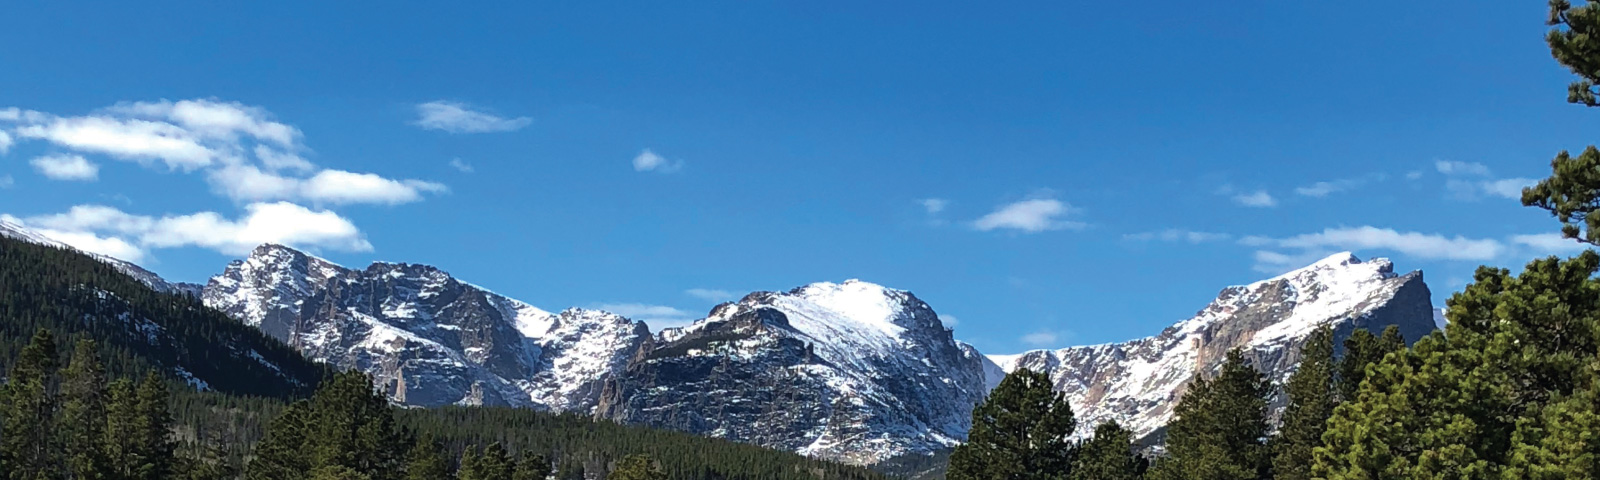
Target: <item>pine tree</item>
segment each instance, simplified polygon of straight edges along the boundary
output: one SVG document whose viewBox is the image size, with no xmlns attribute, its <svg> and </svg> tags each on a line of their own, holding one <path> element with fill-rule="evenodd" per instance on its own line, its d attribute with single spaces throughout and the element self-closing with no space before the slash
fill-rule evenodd
<svg viewBox="0 0 1600 480">
<path fill-rule="evenodd" d="M 487 480 L 483 473 L 483 469 L 480 462 L 481 458 L 475 445 L 468 445 L 461 455 L 460 462 L 456 475 L 456 480 Z"/>
<path fill-rule="evenodd" d="M 1340 400 L 1345 401 L 1354 400 L 1358 388 L 1365 377 L 1367 367 L 1380 361 L 1389 353 L 1402 350 L 1407 346 L 1396 325 L 1390 325 L 1384 329 L 1380 337 L 1365 329 L 1357 329 L 1344 341 L 1345 353 L 1337 364 L 1337 374 L 1336 381 Z"/>
<path fill-rule="evenodd" d="M 136 480 L 155 480 L 168 478 L 172 474 L 175 462 L 175 454 L 176 444 L 172 437 L 172 418 L 169 408 L 169 399 L 166 383 L 152 371 L 140 382 L 136 394 L 138 419 L 136 425 L 137 432 L 136 442 L 139 461 L 134 470 Z"/>
<path fill-rule="evenodd" d="M 1073 449 L 1069 439 L 1076 427 L 1076 420 L 1065 395 L 1055 392 L 1047 374 L 1020 369 L 1007 375 L 983 403 L 974 409 L 968 441 L 955 449 L 950 456 L 949 478 L 953 480 L 1057 480 L 1070 477 L 1073 463 Z"/>
<path fill-rule="evenodd" d="M 515 470 L 515 465 L 502 445 L 496 442 L 484 448 L 475 463 L 473 475 L 475 480 L 510 480 Z"/>
<path fill-rule="evenodd" d="M 1321 444 L 1321 437 L 1337 403 L 1337 395 L 1334 382 L 1333 331 L 1324 325 L 1308 336 L 1301 350 L 1301 360 L 1295 373 L 1291 375 L 1285 388 L 1289 403 L 1284 411 L 1279 433 L 1273 440 L 1274 459 L 1273 470 L 1276 480 L 1310 480 L 1312 476 L 1313 449 Z"/>
<path fill-rule="evenodd" d="M 107 460 L 113 472 L 112 478 L 123 480 L 137 478 L 136 470 L 141 461 L 141 454 L 139 449 L 140 429 L 141 422 L 135 384 L 130 380 L 123 378 L 111 382 L 108 388 L 108 397 L 105 436 L 103 443 Z"/>
<path fill-rule="evenodd" d="M 277 417 L 271 421 L 265 436 L 254 448 L 255 457 L 246 467 L 246 480 L 293 480 L 303 478 L 310 473 L 312 466 L 306 451 L 308 423 L 310 415 L 310 402 L 302 400 L 290 405 Z"/>
<path fill-rule="evenodd" d="M 106 456 L 107 382 L 104 370 L 98 356 L 95 341 L 84 339 L 76 343 L 71 360 L 62 377 L 61 393 L 64 400 L 60 414 L 58 435 L 67 457 L 69 470 L 75 479 L 103 479 L 111 477 L 111 469 Z"/>
<path fill-rule="evenodd" d="M 630 455 L 621 459 L 607 476 L 606 480 L 666 480 L 667 476 L 651 458 L 645 455 Z"/>
<path fill-rule="evenodd" d="M 525 450 L 522 454 L 512 478 L 514 480 L 545 480 L 552 474 L 552 468 L 551 463 L 548 458 L 543 455 L 535 454 L 530 451 Z"/>
<path fill-rule="evenodd" d="M 1143 476 L 1144 462 L 1133 450 L 1131 432 L 1114 422 L 1107 422 L 1096 427 L 1094 436 L 1080 446 L 1077 453 L 1076 463 L 1071 480 L 1137 480 Z"/>
<path fill-rule="evenodd" d="M 340 465 L 371 475 L 376 480 L 398 479 L 398 472 L 402 469 L 406 443 L 394 420 L 392 409 L 386 398 L 376 392 L 368 375 L 355 371 L 338 373 L 313 395 L 310 406 L 311 418 L 307 424 L 307 451 L 312 457 L 313 467 Z"/>
<path fill-rule="evenodd" d="M 34 335 L 29 345 L 22 350 L 15 364 L 9 373 L 4 395 L 7 407 L 0 418 L 0 456 L 5 457 L 8 469 L 7 476 L 13 480 L 40 480 L 58 477 L 61 462 L 57 456 L 60 452 L 54 443 L 56 400 L 53 390 L 56 376 L 58 355 L 54 337 L 48 330 L 40 329 Z"/>
<path fill-rule="evenodd" d="M 1192 381 L 1174 411 L 1175 419 L 1167 425 L 1167 457 L 1158 461 L 1151 472 L 1152 478 L 1159 480 L 1247 480 L 1268 478 L 1270 456 L 1265 442 L 1268 432 L 1267 410 L 1271 387 L 1265 376 L 1248 364 L 1240 350 L 1235 349 L 1229 352 L 1215 379 L 1199 377 Z"/>
<path fill-rule="evenodd" d="M 444 455 L 442 447 L 432 434 L 423 434 L 417 438 L 407 455 L 405 480 L 438 480 L 445 479 L 450 476 L 449 465 Z"/>
</svg>

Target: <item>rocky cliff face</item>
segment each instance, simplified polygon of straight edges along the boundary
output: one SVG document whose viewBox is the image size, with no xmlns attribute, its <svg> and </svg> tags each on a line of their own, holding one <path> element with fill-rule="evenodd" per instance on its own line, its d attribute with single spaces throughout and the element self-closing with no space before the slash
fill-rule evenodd
<svg viewBox="0 0 1600 480">
<path fill-rule="evenodd" d="M 959 443 L 970 426 L 970 408 L 986 394 L 984 359 L 974 349 L 955 341 L 928 305 L 909 293 L 854 280 L 840 284 L 818 283 L 785 292 L 758 292 L 715 308 L 708 317 L 685 328 L 665 330 L 607 385 L 596 416 L 623 422 L 647 424 L 800 452 L 864 465 L 907 452 L 927 452 Z"/>
<path fill-rule="evenodd" d="M 1280 385 L 1298 366 L 1300 349 L 1307 335 L 1321 325 L 1333 326 L 1338 344 L 1358 327 L 1377 332 L 1396 324 L 1409 343 L 1434 330 L 1430 293 L 1419 271 L 1397 276 L 1387 258 L 1364 262 L 1345 252 L 1287 274 L 1252 284 L 1225 288 L 1213 302 L 1193 316 L 1153 336 L 1128 342 L 1034 351 L 1012 356 L 995 356 L 997 363 L 1008 372 L 1021 367 L 1049 373 L 1057 389 L 1068 394 L 1081 425 L 1091 426 L 1114 419 L 1141 437 L 1155 432 L 1170 421 L 1175 404 L 1194 375 L 1214 372 L 1229 349 L 1242 348 L 1255 365 Z"/>
<path fill-rule="evenodd" d="M 201 296 L 205 303 L 294 346 L 310 358 L 368 372 L 394 400 L 407 404 L 429 406 L 450 404 L 523 406 L 543 409 L 589 411 L 598 401 L 600 386 L 649 336 L 644 325 L 608 313 L 574 309 L 554 314 L 459 281 L 439 269 L 424 265 L 375 263 L 363 270 L 348 269 L 286 247 L 264 244 L 245 259 L 234 262 L 206 285 Z"/>
</svg>

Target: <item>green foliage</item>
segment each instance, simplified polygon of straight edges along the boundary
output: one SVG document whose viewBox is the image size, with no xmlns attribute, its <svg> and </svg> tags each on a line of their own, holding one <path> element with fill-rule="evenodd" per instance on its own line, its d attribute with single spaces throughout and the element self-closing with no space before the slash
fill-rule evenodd
<svg viewBox="0 0 1600 480">
<path fill-rule="evenodd" d="M 1267 478 L 1271 459 L 1266 441 L 1268 432 L 1267 410 L 1271 387 L 1263 375 L 1246 361 L 1241 351 L 1233 350 L 1228 353 L 1225 361 L 1215 378 L 1196 377 L 1192 382 L 1174 410 L 1175 419 L 1168 424 L 1167 457 L 1158 460 L 1151 472 L 1152 478 L 1160 480 L 1243 480 Z"/>
<path fill-rule="evenodd" d="M 340 467 L 366 475 L 375 480 L 400 478 L 408 442 L 400 433 L 388 401 L 374 390 L 368 376 L 358 372 L 347 372 L 334 375 L 308 402 L 296 402 L 272 425 L 258 450 L 258 458 L 250 463 L 246 471 L 252 480 L 303 478 L 318 472 L 340 472 Z"/>
<path fill-rule="evenodd" d="M 67 456 L 68 470 L 75 479 L 101 479 L 111 476 L 111 468 L 106 453 L 106 426 L 108 387 L 103 367 L 96 354 L 96 349 L 93 340 L 79 340 L 73 351 L 71 360 L 62 377 L 61 395 L 64 399 L 59 420 L 59 434 L 62 440 L 61 447 Z"/>
<path fill-rule="evenodd" d="M 666 480 L 668 477 L 650 457 L 645 455 L 630 455 L 621 459 L 607 476 L 605 480 Z"/>
<path fill-rule="evenodd" d="M 1133 451 L 1131 433 L 1113 421 L 1096 426 L 1094 436 L 1079 446 L 1075 466 L 1071 476 L 1071 480 L 1136 480 L 1142 477 L 1147 463 Z"/>
<path fill-rule="evenodd" d="M 1054 391 L 1047 374 L 1020 369 L 1007 375 L 985 401 L 974 409 L 968 441 L 955 449 L 951 454 L 948 478 L 955 480 L 1004 479 L 1011 480 L 1057 480 L 1071 477 L 1074 449 L 1068 438 L 1076 429 L 1076 420 L 1065 395 Z"/>
<path fill-rule="evenodd" d="M 1560 152 L 1551 162 L 1552 175 L 1523 191 L 1522 201 L 1525 206 L 1534 206 L 1550 211 L 1562 224 L 1563 236 L 1594 244 L 1600 243 L 1600 217 L 1591 216 L 1600 206 L 1600 151 L 1591 145 L 1575 158 L 1566 151 Z M 1579 78 L 1569 86 L 1568 102 L 1598 107 L 1596 83 L 1600 81 L 1600 5 L 1588 3 L 1575 7 L 1567 0 L 1551 0 L 1549 22 L 1554 27 L 1547 35 L 1546 39 L 1554 58 Z"/>
<path fill-rule="evenodd" d="M 552 472 L 552 466 L 550 461 L 546 456 L 533 453 L 525 450 L 521 458 L 517 463 L 516 468 L 511 480 L 545 480 Z"/>
<path fill-rule="evenodd" d="M 1275 453 L 1273 468 L 1275 478 L 1282 480 L 1310 480 L 1313 449 L 1320 444 L 1327 420 L 1331 416 L 1338 399 L 1335 389 L 1335 372 L 1333 331 L 1325 325 L 1308 336 L 1301 350 L 1301 359 L 1297 370 L 1289 379 L 1285 388 L 1288 399 L 1279 432 L 1272 442 Z M 1350 363 L 1360 362 L 1360 358 L 1350 358 Z"/>
<path fill-rule="evenodd" d="M 1390 353 L 1406 349 L 1406 344 L 1397 326 L 1392 325 L 1385 328 L 1380 337 L 1365 329 L 1356 329 L 1344 342 L 1344 354 L 1337 366 L 1336 382 L 1339 400 L 1344 401 L 1354 400 L 1361 382 L 1365 379 L 1368 367 L 1377 363 Z"/>
<path fill-rule="evenodd" d="M 436 480 L 448 478 L 450 474 L 450 466 L 438 441 L 431 435 L 424 435 L 419 437 L 413 444 L 406 457 L 405 480 Z"/>
<path fill-rule="evenodd" d="M 57 354 L 54 336 L 50 331 L 41 329 L 36 332 L 9 372 L 4 395 L 5 404 L 0 419 L 0 456 L 5 458 L 8 469 L 7 476 L 13 480 L 29 480 L 55 478 L 59 477 L 60 451 L 52 435 L 55 421 L 57 397 L 53 391 L 57 370 Z"/>
</svg>

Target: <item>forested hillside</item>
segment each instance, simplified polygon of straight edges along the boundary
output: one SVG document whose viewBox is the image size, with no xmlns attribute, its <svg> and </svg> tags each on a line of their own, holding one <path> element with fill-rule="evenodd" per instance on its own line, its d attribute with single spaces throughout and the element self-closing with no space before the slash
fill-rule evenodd
<svg viewBox="0 0 1600 480">
<path fill-rule="evenodd" d="M 13 478 L 216 479 L 391 478 L 496 480 L 527 477 L 545 469 L 561 478 L 629 478 L 805 480 L 885 478 L 872 471 L 729 441 L 521 409 L 461 407 L 406 410 L 389 405 L 362 374 L 334 373 L 324 365 L 306 360 L 286 345 L 203 305 L 188 294 L 160 293 L 100 261 L 76 251 L 33 244 L 0 236 L 0 369 L 6 381 L 0 393 L 0 468 Z M 276 465 L 261 458 L 284 460 Z"/>
</svg>

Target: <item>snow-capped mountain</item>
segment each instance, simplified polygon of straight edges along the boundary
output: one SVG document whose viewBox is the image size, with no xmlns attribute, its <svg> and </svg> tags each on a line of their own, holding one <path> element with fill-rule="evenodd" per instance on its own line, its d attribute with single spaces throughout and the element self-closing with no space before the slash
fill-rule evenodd
<svg viewBox="0 0 1600 480">
<path fill-rule="evenodd" d="M 785 292 L 755 292 L 737 302 L 718 305 L 709 316 L 686 327 L 665 330 L 608 385 L 595 415 L 621 422 L 647 424 L 767 446 L 851 463 L 868 464 L 902 454 L 950 447 L 965 439 L 972 407 L 987 393 L 984 358 L 973 348 L 955 341 L 931 308 L 910 293 L 852 279 L 843 283 L 816 283 Z"/>
<path fill-rule="evenodd" d="M 287 247 L 263 244 L 244 259 L 232 263 L 204 287 L 203 302 L 286 342 L 311 358 L 368 372 L 394 400 L 411 405 L 432 406 L 450 404 L 522 406 L 552 410 L 588 412 L 596 404 L 603 381 L 622 367 L 650 335 L 645 325 L 605 312 L 571 309 L 555 314 L 460 281 L 432 266 L 379 262 L 361 270 L 345 268 Z"/>
<path fill-rule="evenodd" d="M 1017 355 L 990 357 L 1007 372 L 1022 368 L 1049 373 L 1057 389 L 1068 394 L 1084 433 L 1103 421 L 1115 420 L 1142 437 L 1156 432 L 1172 418 L 1172 410 L 1193 375 L 1213 373 L 1229 350 L 1242 347 L 1250 360 L 1280 386 L 1299 364 L 1299 351 L 1307 335 L 1320 325 L 1332 325 L 1338 346 L 1357 327 L 1376 332 L 1395 324 L 1409 343 L 1434 330 L 1434 310 L 1420 270 L 1397 276 L 1390 261 L 1381 258 L 1363 262 L 1350 253 L 1341 253 L 1280 276 L 1243 286 L 1226 287 L 1212 303 L 1192 317 L 1167 328 L 1156 336 L 1120 343 L 1033 351 Z"/>
</svg>

